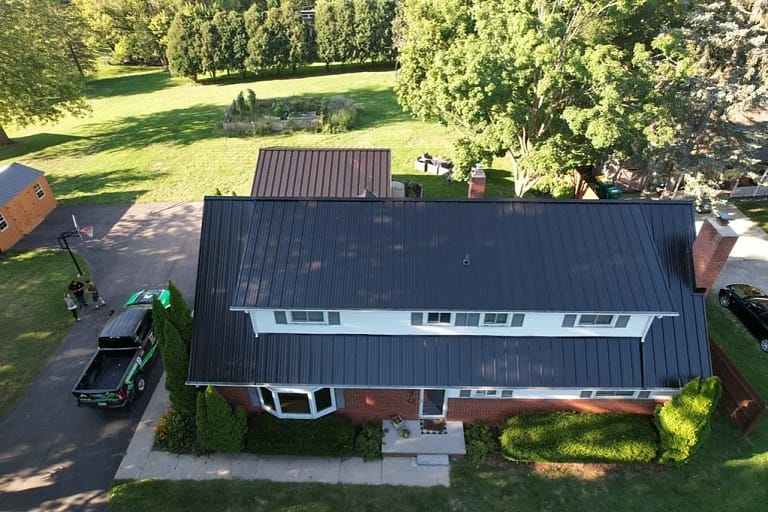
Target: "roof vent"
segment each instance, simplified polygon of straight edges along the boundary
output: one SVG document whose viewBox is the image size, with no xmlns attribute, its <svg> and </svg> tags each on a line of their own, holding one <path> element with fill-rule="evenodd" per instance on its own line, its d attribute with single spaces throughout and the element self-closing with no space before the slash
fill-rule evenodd
<svg viewBox="0 0 768 512">
<path fill-rule="evenodd" d="M 469 266 L 470 264 L 470 257 L 467 253 L 462 261 L 462 264 L 465 266 Z"/>
</svg>

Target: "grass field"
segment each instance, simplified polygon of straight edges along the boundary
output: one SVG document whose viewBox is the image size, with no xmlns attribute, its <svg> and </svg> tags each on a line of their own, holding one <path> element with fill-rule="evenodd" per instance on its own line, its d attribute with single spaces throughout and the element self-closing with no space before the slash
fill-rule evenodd
<svg viewBox="0 0 768 512">
<path fill-rule="evenodd" d="M 63 293 L 76 272 L 67 252 L 57 250 L 13 251 L 0 255 L 0 280 L 5 292 L 3 305 L 0 309 L 0 338 L 2 342 L 0 350 L 0 419 L 4 416 L 27 389 L 49 357 L 53 354 L 74 320 L 63 303 Z M 81 268 L 87 273 L 87 264 L 78 256 Z"/>
<path fill-rule="evenodd" d="M 738 208 L 754 222 L 761 226 L 764 231 L 768 232 L 768 201 L 738 201 L 735 203 Z"/>
<path fill-rule="evenodd" d="M 67 118 L 54 125 L 30 127 L 22 130 L 5 129 L 16 144 L 0 148 L 0 166 L 15 160 L 45 171 L 57 198 L 68 204 L 175 201 L 198 201 L 218 188 L 225 193 L 233 191 L 242 196 L 249 193 L 259 147 L 275 146 L 318 147 L 386 147 L 392 149 L 392 171 L 396 179 L 416 179 L 424 185 L 426 196 L 466 196 L 466 185 L 413 171 L 412 162 L 419 154 L 450 155 L 453 136 L 448 129 L 437 124 L 417 121 L 402 112 L 393 93 L 394 71 L 374 71 L 239 83 L 194 84 L 154 69 L 124 70 L 120 68 L 105 68 L 97 79 L 88 84 L 88 100 L 93 113 L 87 118 Z M 218 126 L 224 111 L 238 93 L 245 88 L 252 88 L 259 99 L 308 95 L 349 95 L 363 108 L 357 129 L 346 133 L 330 134 L 300 132 L 267 136 L 226 136 Z M 489 178 L 489 196 L 511 196 L 512 186 L 507 170 L 490 170 Z"/>
<path fill-rule="evenodd" d="M 454 463 L 451 469 L 451 487 L 423 489 L 397 487 L 278 483 L 259 481 L 176 482 L 172 481 L 117 482 L 111 491 L 110 507 L 115 512 L 124 512 L 158 507 L 164 510 L 206 511 L 214 509 L 232 511 L 331 511 L 341 509 L 376 511 L 500 511 L 518 510 L 591 512 L 606 511 L 700 511 L 704 510 L 763 511 L 768 495 L 768 422 L 764 422 L 749 438 L 743 438 L 724 412 L 719 410 L 713 420 L 712 431 L 701 450 L 694 454 L 689 464 L 680 468 L 669 468 L 651 465 L 514 464 L 495 462 L 476 469 L 468 464 Z M 710 298 L 708 308 L 710 333 L 726 348 L 729 355 L 763 396 L 768 396 L 768 354 L 761 353 L 756 342 L 730 314 Z"/>
</svg>

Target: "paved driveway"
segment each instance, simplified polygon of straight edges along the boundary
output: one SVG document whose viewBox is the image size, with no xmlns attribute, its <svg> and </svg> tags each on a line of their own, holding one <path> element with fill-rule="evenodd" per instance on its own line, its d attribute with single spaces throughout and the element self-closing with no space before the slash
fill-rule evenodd
<svg viewBox="0 0 768 512">
<path fill-rule="evenodd" d="M 57 208 L 42 225 L 20 243 L 21 247 L 58 247 L 56 239 L 61 232 L 72 229 L 71 213 L 75 213 L 80 225 L 94 225 L 94 239 L 87 241 L 72 240 L 70 245 L 88 260 L 95 280 L 110 307 L 83 312 L 83 321 L 75 325 L 24 397 L 0 424 L 0 510 L 106 510 L 106 492 L 162 370 L 160 363 L 150 371 L 148 392 L 128 409 L 113 411 L 96 411 L 75 406 L 70 390 L 95 348 L 98 333 L 108 318 L 108 309 L 119 306 L 135 288 L 147 286 L 161 286 L 171 278 L 191 304 L 194 292 L 202 203 L 173 204 L 113 205 Z"/>
</svg>

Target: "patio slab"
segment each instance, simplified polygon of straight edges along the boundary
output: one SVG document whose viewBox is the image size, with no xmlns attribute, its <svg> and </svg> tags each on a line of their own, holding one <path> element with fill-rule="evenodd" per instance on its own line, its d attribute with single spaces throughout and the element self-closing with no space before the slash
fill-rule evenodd
<svg viewBox="0 0 768 512">
<path fill-rule="evenodd" d="M 411 432 L 408 438 L 401 438 L 397 430 L 393 428 L 389 421 L 384 421 L 382 425 L 387 431 L 383 439 L 382 454 L 387 455 L 410 455 L 427 454 L 450 455 L 466 455 L 466 450 L 462 422 L 446 421 L 446 434 L 422 434 L 419 421 L 405 421 L 406 428 Z"/>
</svg>

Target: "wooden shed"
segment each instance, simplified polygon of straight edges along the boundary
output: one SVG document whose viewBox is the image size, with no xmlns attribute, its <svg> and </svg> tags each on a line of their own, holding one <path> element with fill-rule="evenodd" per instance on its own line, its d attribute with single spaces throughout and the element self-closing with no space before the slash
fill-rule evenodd
<svg viewBox="0 0 768 512">
<path fill-rule="evenodd" d="M 25 235 L 31 232 L 56 206 L 57 202 L 49 185 L 42 171 L 15 162 L 0 169 L 0 252 L 6 251 Z"/>
</svg>

